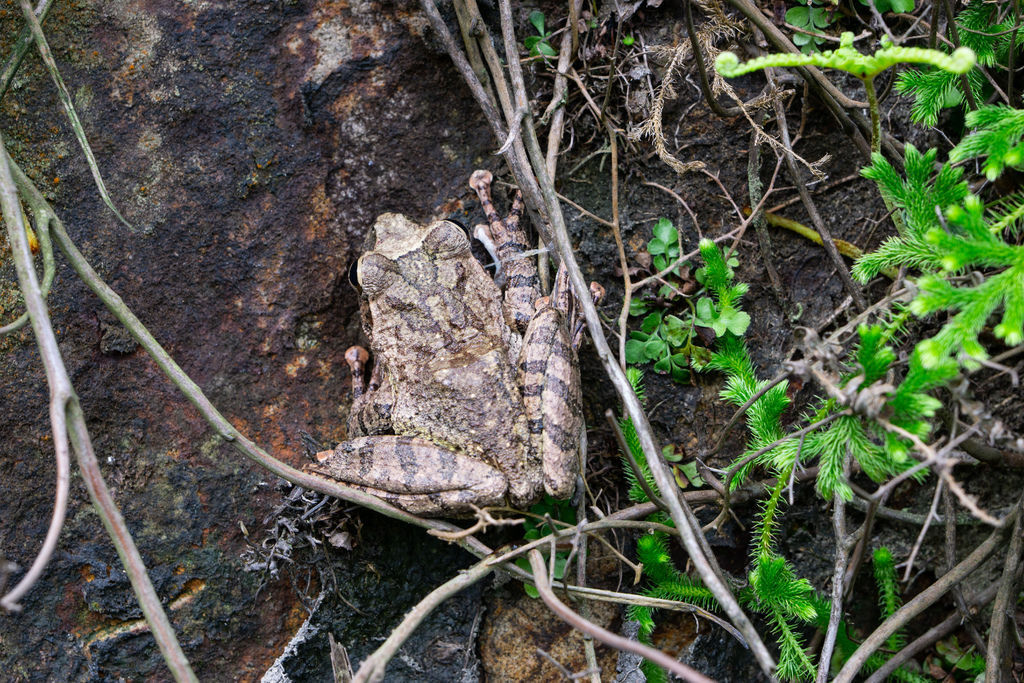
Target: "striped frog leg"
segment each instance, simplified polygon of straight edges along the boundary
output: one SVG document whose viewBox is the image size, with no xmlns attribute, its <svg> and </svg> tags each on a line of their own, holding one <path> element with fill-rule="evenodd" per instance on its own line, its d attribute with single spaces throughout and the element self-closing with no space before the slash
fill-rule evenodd
<svg viewBox="0 0 1024 683">
<path fill-rule="evenodd" d="M 473 506 L 499 505 L 503 503 L 508 485 L 505 476 L 498 470 L 478 458 L 449 450 L 426 439 L 413 436 L 378 435 L 355 438 L 342 442 L 335 449 L 316 453 L 316 463 L 306 466 L 309 471 L 346 483 L 356 489 L 373 495 L 410 513 L 431 516 L 446 515 L 463 515 Z"/>
<path fill-rule="evenodd" d="M 471 176 L 469 185 L 477 194 L 489 222 L 489 237 L 496 250 L 496 257 L 505 276 L 504 299 L 506 311 L 510 313 L 516 331 L 523 334 L 534 314 L 534 304 L 541 295 L 539 278 L 535 263 L 522 255 L 529 249 L 525 233 L 519 224 L 523 209 L 522 195 L 517 189 L 509 214 L 503 221 L 493 205 L 490 189 L 493 178 L 489 171 L 477 170 Z"/>
<path fill-rule="evenodd" d="M 571 495 L 581 468 L 580 457 L 586 450 L 586 434 L 582 411 L 582 401 L 577 353 L 571 342 L 568 328 L 569 286 L 565 269 L 562 265 L 558 271 L 552 296 L 538 299 L 535 313 L 525 333 L 519 366 L 519 378 L 532 446 L 542 458 L 545 490 L 551 496 L 562 499 Z"/>
</svg>

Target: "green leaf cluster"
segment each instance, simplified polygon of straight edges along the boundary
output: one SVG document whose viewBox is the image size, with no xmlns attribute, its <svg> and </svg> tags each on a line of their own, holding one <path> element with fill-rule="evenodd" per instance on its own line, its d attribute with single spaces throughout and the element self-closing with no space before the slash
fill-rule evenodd
<svg viewBox="0 0 1024 683">
<path fill-rule="evenodd" d="M 1006 14 L 1002 21 L 998 21 L 1000 10 L 998 4 L 977 0 L 972 0 L 956 17 L 962 44 L 973 51 L 979 65 L 991 68 L 1007 68 L 1015 35 L 1018 47 L 1024 40 L 1024 31 L 1013 31 L 1014 17 L 1012 12 Z M 901 73 L 896 83 L 896 89 L 903 94 L 913 96 L 912 118 L 915 122 L 928 126 L 936 126 L 939 111 L 943 108 L 956 106 L 966 102 L 960 75 L 938 69 L 910 69 Z M 979 69 L 971 69 L 966 74 L 968 85 L 979 101 L 988 95 L 991 87 Z"/>
<path fill-rule="evenodd" d="M 937 642 L 935 648 L 945 666 L 952 670 L 961 670 L 973 677 L 975 681 L 983 682 L 986 668 L 986 664 L 984 655 L 975 651 L 973 646 L 963 647 L 955 635 L 947 639 Z"/>
<path fill-rule="evenodd" d="M 888 12 L 905 13 L 909 13 L 913 12 L 915 5 L 915 0 L 859 0 L 860 4 L 866 6 L 873 4 L 879 13 L 883 14 Z"/>
<path fill-rule="evenodd" d="M 652 263 L 655 270 L 659 272 L 663 271 L 680 256 L 679 239 L 678 231 L 668 219 L 662 217 L 657 221 L 652 230 L 653 238 L 648 242 L 647 251 L 652 257 Z M 677 269 L 672 272 L 678 276 Z"/>
<path fill-rule="evenodd" d="M 687 299 L 683 299 L 689 307 L 687 314 L 675 315 L 664 309 L 652 310 L 656 304 L 652 301 L 638 298 L 631 301 L 629 314 L 634 316 L 645 315 L 638 330 L 631 330 L 625 346 L 626 363 L 631 364 L 654 363 L 654 370 L 660 374 L 665 374 L 681 384 L 689 379 L 689 367 L 700 368 L 707 360 L 708 350 L 694 343 L 695 326 L 711 327 L 720 336 L 726 329 L 743 330 L 750 319 L 727 309 L 723 318 L 709 307 L 710 300 L 700 299 L 695 306 Z M 655 225 L 646 249 L 652 258 L 652 266 L 658 272 L 668 271 L 666 278 L 669 282 L 658 289 L 658 297 L 668 307 L 678 294 L 679 266 L 675 263 L 680 257 L 679 233 L 669 219 L 660 218 Z M 739 264 L 731 258 L 729 268 Z M 702 269 L 697 274 L 698 281 L 702 281 Z M 742 291 L 733 296 L 738 299 Z"/>
<path fill-rule="evenodd" d="M 634 364 L 653 362 L 655 371 L 661 374 L 669 374 L 676 382 L 685 382 L 689 377 L 688 365 L 694 352 L 698 352 L 691 342 L 693 331 L 693 319 L 688 322 L 676 316 L 658 310 L 646 316 L 641 324 L 640 330 L 631 331 L 625 350 L 627 363 Z"/>
<path fill-rule="evenodd" d="M 813 35 L 820 34 L 832 24 L 834 17 L 835 3 L 828 3 L 829 7 L 822 6 L 821 0 L 807 0 L 806 4 L 797 5 L 789 9 L 785 15 L 786 22 L 807 32 L 795 32 L 792 37 L 793 43 L 799 47 L 804 54 L 819 50 L 821 45 L 826 42 L 826 35 Z"/>
<path fill-rule="evenodd" d="M 545 30 L 545 16 L 543 12 L 536 10 L 529 15 L 529 20 L 537 32 L 537 35 L 528 36 L 524 40 L 524 45 L 531 56 L 536 57 L 541 56 L 545 58 L 557 56 L 557 51 L 550 45 L 549 40 L 552 34 Z"/>
</svg>

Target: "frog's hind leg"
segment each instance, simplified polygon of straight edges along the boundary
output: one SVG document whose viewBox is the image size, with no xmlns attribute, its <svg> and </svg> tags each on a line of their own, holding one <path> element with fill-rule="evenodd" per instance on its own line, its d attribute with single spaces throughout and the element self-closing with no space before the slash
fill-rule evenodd
<svg viewBox="0 0 1024 683">
<path fill-rule="evenodd" d="M 534 302 L 540 297 L 540 281 L 536 266 L 532 259 L 523 256 L 529 247 L 525 233 L 519 224 L 523 208 L 521 192 L 517 191 L 509 214 L 503 221 L 495 210 L 490 193 L 492 175 L 489 171 L 479 170 L 473 173 L 470 179 L 470 187 L 476 191 L 489 222 L 489 239 L 493 243 L 500 266 L 505 275 L 504 300 L 506 310 L 511 317 L 515 328 L 521 333 L 526 329 L 534 315 Z"/>
<path fill-rule="evenodd" d="M 524 338 L 520 366 L 520 379 L 532 446 L 542 457 L 545 489 L 553 497 L 565 499 L 571 495 L 580 469 L 580 454 L 586 451 L 579 372 L 575 349 L 570 344 L 565 311 L 549 299 L 542 299 Z"/>
<path fill-rule="evenodd" d="M 310 471 L 348 484 L 357 489 L 372 494 L 405 511 L 424 516 L 456 516 L 471 513 L 473 504 L 479 507 L 503 504 L 507 487 L 506 479 L 502 473 L 479 459 L 450 451 L 422 438 L 390 435 L 359 437 L 342 443 L 332 451 L 316 453 L 317 462 L 307 467 Z"/>
</svg>

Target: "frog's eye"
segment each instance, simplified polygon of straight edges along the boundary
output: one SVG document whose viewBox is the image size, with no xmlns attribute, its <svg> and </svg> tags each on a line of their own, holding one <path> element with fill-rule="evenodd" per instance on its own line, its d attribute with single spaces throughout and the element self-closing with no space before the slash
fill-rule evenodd
<svg viewBox="0 0 1024 683">
<path fill-rule="evenodd" d="M 358 277 L 358 260 L 351 263 L 348 269 L 348 276 L 350 284 L 355 288 L 358 289 L 360 288 L 360 283 Z"/>
<path fill-rule="evenodd" d="M 371 252 L 362 256 L 356 264 L 356 278 L 360 287 L 367 296 L 373 296 L 385 290 L 398 277 L 398 269 L 394 261 L 380 254 Z"/>
<path fill-rule="evenodd" d="M 434 224 L 423 240 L 423 248 L 428 252 L 440 257 L 450 257 L 468 250 L 470 246 L 469 238 L 465 229 L 455 222 L 450 220 L 443 220 Z"/>
</svg>

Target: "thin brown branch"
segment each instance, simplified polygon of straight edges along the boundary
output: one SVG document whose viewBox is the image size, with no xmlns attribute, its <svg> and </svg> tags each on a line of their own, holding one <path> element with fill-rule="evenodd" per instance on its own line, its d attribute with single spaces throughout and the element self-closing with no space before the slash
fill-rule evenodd
<svg viewBox="0 0 1024 683">
<path fill-rule="evenodd" d="M 70 472 L 69 446 L 65 417 L 65 409 L 71 386 L 63 386 L 61 373 L 54 372 L 51 379 L 51 369 L 47 364 L 48 382 L 50 389 L 49 412 L 52 426 L 57 474 L 55 489 L 55 503 L 46 537 L 34 561 L 17 585 L 0 599 L 0 607 L 12 611 L 21 609 L 18 602 L 40 578 L 53 555 L 64 523 L 69 492 Z M 45 307 L 45 298 L 55 270 L 46 218 L 42 218 L 39 235 L 46 257 L 46 269 L 42 286 L 37 290 L 33 290 L 32 298 L 42 300 L 42 308 L 36 307 L 36 317 L 49 316 Z M 30 289 L 38 286 L 30 260 L 25 279 Z M 44 364 L 53 358 L 53 348 L 43 355 Z M 15 254 L 16 269 L 21 267 L 23 255 Z M 31 313 L 27 310 L 18 320 L 29 321 Z M 16 322 L 0 330 L 0 334 L 17 324 Z M 36 340 L 43 339 L 37 331 Z M 13 253 L 14 245 L 11 241 Z"/>
<path fill-rule="evenodd" d="M 12 49 L 11 53 L 0 74 L 0 99 L 4 96 L 32 43 L 32 31 L 27 25 L 22 30 Z M 34 12 L 40 23 L 44 22 L 53 0 L 40 0 Z"/>
<path fill-rule="evenodd" d="M 684 500 L 680 499 L 670 470 L 662 460 L 645 414 L 623 370 L 616 361 L 603 334 L 601 320 L 589 293 L 589 288 L 574 257 L 573 249 L 552 180 L 548 175 L 530 115 L 524 123 L 526 148 L 545 203 L 544 207 L 551 222 L 551 229 L 560 259 L 565 266 L 577 300 L 591 334 L 595 350 L 624 405 L 625 412 L 632 420 L 656 484 L 665 497 L 672 518 L 680 531 L 684 545 L 700 576 L 734 624 L 743 634 L 763 671 L 770 675 L 775 668 L 775 663 L 753 625 L 740 606 L 724 581 L 712 568 L 712 559 L 705 555 L 692 524 L 687 523 L 692 514 Z M 503 35 L 517 106 L 528 106 L 512 23 L 510 3 L 506 0 L 499 2 Z"/>
<path fill-rule="evenodd" d="M 44 273 L 41 288 L 41 294 L 44 300 L 48 297 L 56 272 L 52 243 L 49 232 L 49 222 L 50 218 L 48 214 L 35 214 L 36 224 L 35 233 L 39 243 L 39 248 L 42 254 L 44 266 Z M 6 325 L 0 327 L 0 336 L 20 330 L 29 320 L 29 315 L 26 310 L 17 319 Z"/>
<path fill-rule="evenodd" d="M 846 532 L 845 503 L 841 493 L 835 492 L 833 498 L 833 534 L 835 541 L 834 565 L 831 592 L 831 605 L 828 623 L 820 655 L 816 683 L 827 683 L 833 654 L 843 613 L 844 579 L 849 548 L 849 541 Z M 848 452 L 844 464 L 844 477 L 849 478 L 850 456 Z"/>
<path fill-rule="evenodd" d="M 18 275 L 51 390 L 51 418 L 53 422 L 55 442 L 69 440 L 75 452 L 84 482 L 98 514 L 113 542 L 162 655 L 177 681 L 197 681 L 147 573 L 145 566 L 125 523 L 102 478 L 85 424 L 84 418 L 62 359 L 33 267 L 12 172 L 15 168 L 0 137 L 0 200 Z M 63 519 L 56 519 L 46 540 L 54 546 Z M 58 477 L 67 477 L 69 466 L 58 461 Z M 62 445 L 63 454 L 67 458 L 67 447 Z M 62 495 L 58 483 L 58 498 Z M 58 516 L 63 518 L 63 509 Z"/>
<path fill-rule="evenodd" d="M 1020 513 L 1020 500 L 1014 509 L 989 536 L 965 559 L 894 613 L 863 641 L 860 646 L 846 662 L 834 680 L 834 683 L 851 683 L 869 657 L 882 646 L 890 636 L 937 601 L 984 562 L 1001 544 L 1008 528 L 1013 525 Z"/>
<path fill-rule="evenodd" d="M 62 79 L 42 29 L 40 21 L 28 0 L 20 0 L 21 9 L 42 61 L 55 85 L 72 129 L 85 156 L 96 186 L 104 203 L 125 226 L 131 227 L 115 206 L 107 190 L 99 170 L 98 164 L 86 137 L 84 128 L 77 114 L 70 94 Z"/>
<path fill-rule="evenodd" d="M 26 315 L 31 322 L 43 362 L 50 391 L 49 412 L 52 427 L 57 475 L 54 506 L 48 530 L 40 549 L 25 575 L 0 601 L 0 606 L 10 611 L 21 610 L 18 602 L 36 583 L 42 575 L 56 548 L 66 515 L 70 476 L 70 459 L 65 410 L 68 402 L 73 396 L 73 389 L 62 362 L 45 303 L 45 297 L 34 270 L 20 203 L 7 160 L 6 150 L 0 137 L 0 202 L 20 287 L 26 303 Z"/>
<path fill-rule="evenodd" d="M 1011 652 L 1009 645 L 1009 624 L 1014 620 L 1014 609 L 1017 593 L 1015 589 L 1017 572 L 1024 543 L 1024 533 L 1021 528 L 1024 515 L 1018 514 L 1014 524 L 1009 546 L 1004 562 L 1003 572 L 999 582 L 999 587 L 992 610 L 986 656 L 986 677 L 994 681 L 1010 680 Z"/>
<path fill-rule="evenodd" d="M 865 683 L 883 683 L 901 665 L 919 653 L 931 648 L 936 642 L 952 633 L 962 625 L 962 616 L 959 611 L 953 611 L 946 619 L 930 629 L 903 648 L 884 663 L 881 667 L 865 680 Z M 994 583 L 972 599 L 970 604 L 974 611 L 992 601 L 997 591 L 999 583 Z"/>
<path fill-rule="evenodd" d="M 854 282 L 834 242 L 827 225 L 820 215 L 803 179 L 793 153 L 785 111 L 780 101 L 776 99 L 774 103 L 777 124 L 785 151 L 785 160 L 791 177 L 796 186 L 804 206 L 822 240 L 823 245 L 843 283 L 844 287 L 853 300 L 859 312 L 865 310 L 867 306 L 858 284 Z"/>
<path fill-rule="evenodd" d="M 463 571 L 425 596 L 406 616 L 398 626 L 394 628 L 382 645 L 363 661 L 351 683 L 365 683 L 383 680 L 387 664 L 418 627 L 436 608 L 446 600 L 479 581 L 494 571 L 495 567 L 484 560 Z"/>
</svg>

